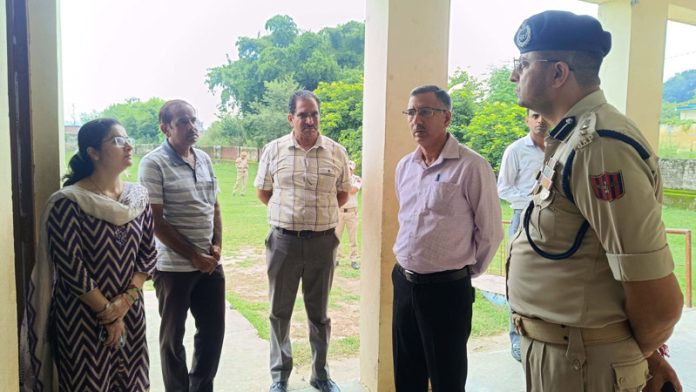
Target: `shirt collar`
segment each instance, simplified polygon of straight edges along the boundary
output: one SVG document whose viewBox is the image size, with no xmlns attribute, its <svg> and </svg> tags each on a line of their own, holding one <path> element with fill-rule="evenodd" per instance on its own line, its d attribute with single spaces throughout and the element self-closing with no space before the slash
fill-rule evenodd
<svg viewBox="0 0 696 392">
<path fill-rule="evenodd" d="M 314 145 L 307 150 L 307 151 L 311 150 L 316 147 L 317 148 L 324 148 L 324 144 L 323 135 L 319 134 L 316 141 Z M 292 142 L 289 147 L 301 149 L 303 149 L 299 144 L 294 136 L 292 130 L 289 136 Z"/>
<path fill-rule="evenodd" d="M 170 159 L 172 165 L 177 166 L 184 165 L 188 165 L 188 163 L 184 161 L 182 157 L 175 151 L 167 139 L 162 143 L 162 147 L 165 152 Z M 200 157 L 196 151 L 193 147 L 189 147 L 196 158 L 196 162 L 200 161 Z"/>
<path fill-rule="evenodd" d="M 607 102 L 602 90 L 598 89 L 584 97 L 573 106 L 564 117 L 548 135 L 559 140 L 565 140 L 575 127 L 577 120 L 577 116 L 589 111 Z"/>
<path fill-rule="evenodd" d="M 448 131 L 446 142 L 438 158 L 431 166 L 433 166 L 439 163 L 445 159 L 456 159 L 460 158 L 460 151 L 458 147 L 459 144 L 455 137 L 450 133 Z M 419 145 L 412 154 L 412 160 L 418 162 L 423 162 L 423 155 Z"/>
<path fill-rule="evenodd" d="M 536 146 L 530 134 L 528 133 L 523 139 L 524 145 L 527 146 Z"/>
</svg>

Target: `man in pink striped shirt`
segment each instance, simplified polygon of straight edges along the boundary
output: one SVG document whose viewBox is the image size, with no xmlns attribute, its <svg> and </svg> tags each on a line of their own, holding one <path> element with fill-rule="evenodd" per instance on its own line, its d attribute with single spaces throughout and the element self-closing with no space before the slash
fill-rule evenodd
<svg viewBox="0 0 696 392">
<path fill-rule="evenodd" d="M 436 86 L 420 86 L 411 92 L 408 107 L 404 112 L 418 148 L 399 162 L 396 171 L 396 193 L 400 204 L 399 219 L 400 229 L 393 249 L 398 259 L 392 274 L 394 289 L 393 318 L 393 350 L 396 391 L 427 392 L 429 379 L 434 391 L 464 391 L 467 373 L 467 343 L 471 328 L 472 304 L 475 296 L 470 280 L 485 271 L 503 237 L 500 206 L 498 201 L 495 176 L 489 163 L 477 153 L 461 144 L 447 131 L 451 118 L 451 100 L 448 93 Z"/>
</svg>

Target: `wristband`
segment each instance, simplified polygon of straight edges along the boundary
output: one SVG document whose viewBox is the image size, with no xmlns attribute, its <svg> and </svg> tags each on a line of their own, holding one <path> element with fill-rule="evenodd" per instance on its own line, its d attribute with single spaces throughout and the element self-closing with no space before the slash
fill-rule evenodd
<svg viewBox="0 0 696 392">
<path fill-rule="evenodd" d="M 142 289 L 133 284 L 130 284 L 127 289 L 125 293 L 127 293 L 133 302 L 134 303 L 138 301 L 142 296 Z M 132 294 L 131 295 L 131 290 L 135 290 L 137 294 L 137 297 Z"/>
<path fill-rule="evenodd" d="M 657 350 L 658 354 L 662 357 L 664 358 L 666 357 L 670 357 L 669 350 L 667 344 L 662 344 Z"/>
<path fill-rule="evenodd" d="M 130 306 L 131 306 L 137 302 L 137 298 L 132 295 L 130 291 L 131 290 L 127 290 L 124 294 L 125 294 L 131 299 L 131 303 Z"/>
</svg>

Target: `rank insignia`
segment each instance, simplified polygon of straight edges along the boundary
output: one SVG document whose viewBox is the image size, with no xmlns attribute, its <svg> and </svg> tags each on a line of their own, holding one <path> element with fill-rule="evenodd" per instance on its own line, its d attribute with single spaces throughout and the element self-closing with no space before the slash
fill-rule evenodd
<svg viewBox="0 0 696 392">
<path fill-rule="evenodd" d="M 622 174 L 620 172 L 610 173 L 605 172 L 599 175 L 590 175 L 590 181 L 595 195 L 599 200 L 612 201 L 619 199 L 624 196 L 625 192 Z"/>
</svg>

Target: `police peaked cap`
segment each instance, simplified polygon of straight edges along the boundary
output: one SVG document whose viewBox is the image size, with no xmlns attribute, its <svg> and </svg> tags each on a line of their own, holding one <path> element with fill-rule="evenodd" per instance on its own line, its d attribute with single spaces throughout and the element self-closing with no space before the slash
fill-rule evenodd
<svg viewBox="0 0 696 392">
<path fill-rule="evenodd" d="M 580 51 L 600 53 L 603 57 L 607 55 L 611 48 L 611 34 L 603 29 L 599 21 L 593 17 L 585 15 L 577 15 L 571 12 L 550 10 L 532 16 L 525 20 L 516 32 L 514 40 L 521 54 L 534 51 Z"/>
</svg>

